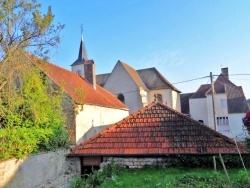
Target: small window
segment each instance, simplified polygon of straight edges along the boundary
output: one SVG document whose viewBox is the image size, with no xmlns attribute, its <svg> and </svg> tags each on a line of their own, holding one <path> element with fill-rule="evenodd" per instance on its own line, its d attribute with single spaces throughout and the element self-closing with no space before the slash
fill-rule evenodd
<svg viewBox="0 0 250 188">
<path fill-rule="evenodd" d="M 125 98 L 123 94 L 119 94 L 117 98 L 122 102 L 125 103 Z"/>
<path fill-rule="evenodd" d="M 217 125 L 220 126 L 227 126 L 229 124 L 228 119 L 228 117 L 217 117 Z"/>
<path fill-rule="evenodd" d="M 221 99 L 221 107 L 223 108 L 227 108 L 227 100 L 225 99 Z"/>
<path fill-rule="evenodd" d="M 198 120 L 198 122 L 203 123 L 204 123 L 203 120 Z"/>
<path fill-rule="evenodd" d="M 154 95 L 156 103 L 157 102 L 163 102 L 162 97 L 162 95 L 158 93 L 159 94 L 156 94 Z"/>
</svg>

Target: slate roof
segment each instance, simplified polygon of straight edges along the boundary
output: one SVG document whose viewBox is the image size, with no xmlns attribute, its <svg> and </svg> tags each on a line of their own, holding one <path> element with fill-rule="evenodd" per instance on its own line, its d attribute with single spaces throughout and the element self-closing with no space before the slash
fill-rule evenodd
<svg viewBox="0 0 250 188">
<path fill-rule="evenodd" d="M 52 64 L 41 60 L 33 56 L 26 54 L 26 57 L 32 62 L 40 68 L 51 80 L 58 85 L 63 88 L 63 89 L 76 103 L 81 104 L 83 103 L 86 104 L 101 106 L 113 108 L 126 109 L 128 108 L 111 93 L 104 89 L 100 86 L 96 84 L 96 91 L 91 84 L 87 82 L 84 78 L 73 72 L 67 70 L 58 66 Z"/>
<path fill-rule="evenodd" d="M 110 75 L 110 73 L 106 73 L 108 74 L 102 74 L 96 75 L 96 83 L 99 83 L 97 84 L 101 86 L 102 87 L 103 87 L 107 80 Z"/>
<path fill-rule="evenodd" d="M 181 112 L 185 114 L 190 114 L 189 107 L 189 98 L 195 93 L 186 93 L 184 94 L 180 94 L 181 108 Z"/>
<path fill-rule="evenodd" d="M 247 112 L 248 108 L 248 106 L 243 90 L 241 86 L 237 86 L 228 79 L 225 75 L 221 74 L 220 74 L 214 83 L 214 89 L 216 94 L 220 94 L 225 93 L 227 97 L 228 114 L 229 113 L 243 113 Z M 203 84 L 205 85 L 201 85 L 198 89 L 190 98 L 191 99 L 204 98 L 208 95 L 212 94 L 211 91 L 211 84 Z M 185 104 L 182 104 L 184 107 L 181 108 L 186 108 L 188 107 L 183 105 Z"/>
<path fill-rule="evenodd" d="M 146 85 L 148 89 L 152 90 L 163 89 L 167 89 L 169 88 L 180 93 L 180 91 L 171 84 L 155 67 L 151 68 L 144 69 L 138 70 L 137 71 L 137 72 L 143 81 L 145 85 Z"/>
<path fill-rule="evenodd" d="M 83 37 L 82 35 L 82 39 L 81 39 L 79 51 L 78 58 L 73 64 L 70 65 L 72 66 L 82 64 L 86 61 L 88 60 L 87 54 L 83 38 Z"/>
<path fill-rule="evenodd" d="M 161 103 L 152 103 L 119 122 L 110 126 L 98 134 L 77 146 L 73 148 L 69 155 L 70 156 L 139 156 L 152 155 L 150 156 L 176 154 L 197 154 L 236 153 L 237 151 L 235 144 L 233 140 L 192 119 L 185 115 Z M 245 152 L 240 145 L 241 152 L 245 154 Z"/>
<path fill-rule="evenodd" d="M 205 85 L 201 85 L 198 89 L 190 98 L 191 99 L 202 98 L 206 98 L 206 92 L 211 88 L 211 84 L 203 84 Z"/>
<path fill-rule="evenodd" d="M 123 62 L 119 60 L 117 63 L 121 63 L 122 65 L 127 71 L 136 84 L 146 90 L 168 89 L 172 89 L 177 92 L 182 93 L 168 81 L 155 67 L 151 68 L 136 70 L 134 69 L 130 66 Z M 97 75 L 97 84 L 98 84 L 103 87 L 111 73 L 106 73 L 108 74 L 101 74 Z"/>
<path fill-rule="evenodd" d="M 216 80 L 214 84 L 215 93 L 219 94 L 220 93 L 225 93 L 227 96 L 228 113 L 243 113 L 247 112 L 248 108 L 247 100 L 246 99 L 243 90 L 241 86 L 237 86 L 233 83 L 226 77 L 222 74 L 220 74 Z M 211 94 L 211 87 L 207 92 L 206 94 Z"/>
</svg>

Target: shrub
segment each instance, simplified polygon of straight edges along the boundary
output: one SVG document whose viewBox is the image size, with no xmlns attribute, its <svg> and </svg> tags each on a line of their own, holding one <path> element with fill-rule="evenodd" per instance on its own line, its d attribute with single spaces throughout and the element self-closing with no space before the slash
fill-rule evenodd
<svg viewBox="0 0 250 188">
<path fill-rule="evenodd" d="M 77 176 L 77 177 L 72 180 L 71 180 L 70 184 L 70 188 L 84 188 L 84 183 L 85 185 L 84 178 L 83 180 L 81 176 Z"/>
<path fill-rule="evenodd" d="M 187 167 L 194 168 L 192 167 L 207 168 L 212 168 L 214 164 L 213 163 L 213 156 L 207 156 L 191 155 L 193 156 L 187 155 L 172 155 L 174 156 L 170 156 L 170 166 L 175 167 Z M 242 167 L 242 163 L 240 158 L 239 155 L 222 155 L 224 163 L 227 168 L 231 168 Z M 250 159 L 249 155 L 242 155 L 243 160 L 245 164 L 245 166 L 250 167 Z M 222 168 L 221 162 L 220 159 L 218 155 L 215 156 L 216 160 L 216 164 L 218 168 Z"/>
<path fill-rule="evenodd" d="M 173 183 L 168 186 L 170 187 L 179 187 L 198 188 L 227 188 L 228 186 L 228 182 L 224 179 L 223 179 L 219 173 L 215 173 L 210 177 L 205 177 L 194 175 L 185 175 L 180 178 L 179 178 Z"/>
<path fill-rule="evenodd" d="M 103 173 L 105 177 L 110 178 L 113 176 L 117 176 L 120 172 L 122 168 L 120 164 L 116 162 L 111 161 L 113 162 L 106 164 L 103 168 Z"/>
</svg>

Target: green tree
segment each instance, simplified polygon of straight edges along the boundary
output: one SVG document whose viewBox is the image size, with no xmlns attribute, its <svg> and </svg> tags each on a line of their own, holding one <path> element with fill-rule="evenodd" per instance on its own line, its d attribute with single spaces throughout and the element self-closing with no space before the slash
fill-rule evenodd
<svg viewBox="0 0 250 188">
<path fill-rule="evenodd" d="M 59 23 L 57 26 L 53 25 L 54 16 L 52 12 L 51 7 L 48 7 L 47 13 L 43 15 L 41 13 L 39 10 L 42 5 L 35 0 L 1 0 L 0 3 L 0 54 L 1 60 L 11 57 L 13 53 L 17 50 L 24 50 L 31 53 L 41 57 L 48 55 L 49 49 L 51 47 L 57 46 L 60 41 L 59 32 L 65 27 Z"/>
<path fill-rule="evenodd" d="M 24 155 L 41 150 L 48 149 L 53 149 L 57 147 L 64 146 L 68 143 L 68 139 L 66 135 L 66 130 L 63 128 L 64 122 L 61 105 L 63 94 L 62 90 L 54 85 L 38 67 L 40 67 L 30 61 L 26 58 L 25 53 L 29 53 L 39 57 L 47 58 L 50 47 L 55 47 L 60 42 L 59 33 L 64 26 L 60 25 L 55 26 L 52 24 L 54 16 L 49 6 L 47 13 L 43 15 L 38 11 L 41 6 L 36 0 L 4 0 L 0 2 L 0 96 L 0 140 L 1 144 L 0 151 L 0 160 L 12 157 L 21 157 Z"/>
</svg>

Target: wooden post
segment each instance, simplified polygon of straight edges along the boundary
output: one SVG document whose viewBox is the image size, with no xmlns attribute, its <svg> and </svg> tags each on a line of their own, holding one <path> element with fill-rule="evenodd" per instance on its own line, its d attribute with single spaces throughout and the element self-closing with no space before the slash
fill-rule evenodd
<svg viewBox="0 0 250 188">
<path fill-rule="evenodd" d="M 213 75 L 211 71 L 210 73 L 211 84 L 212 94 L 212 100 L 213 112 L 214 126 L 214 130 L 218 131 L 217 124 L 216 115 L 215 104 L 214 89 Z"/>
<path fill-rule="evenodd" d="M 219 155 L 223 168 L 226 175 L 228 179 L 230 186 L 230 188 L 232 188 L 232 186 L 229 175 L 228 174 L 227 170 L 224 163 L 223 159 L 221 155 L 221 153 L 219 153 Z"/>
<path fill-rule="evenodd" d="M 217 172 L 217 169 L 215 156 L 213 156 L 214 169 L 215 172 Z"/>
</svg>

